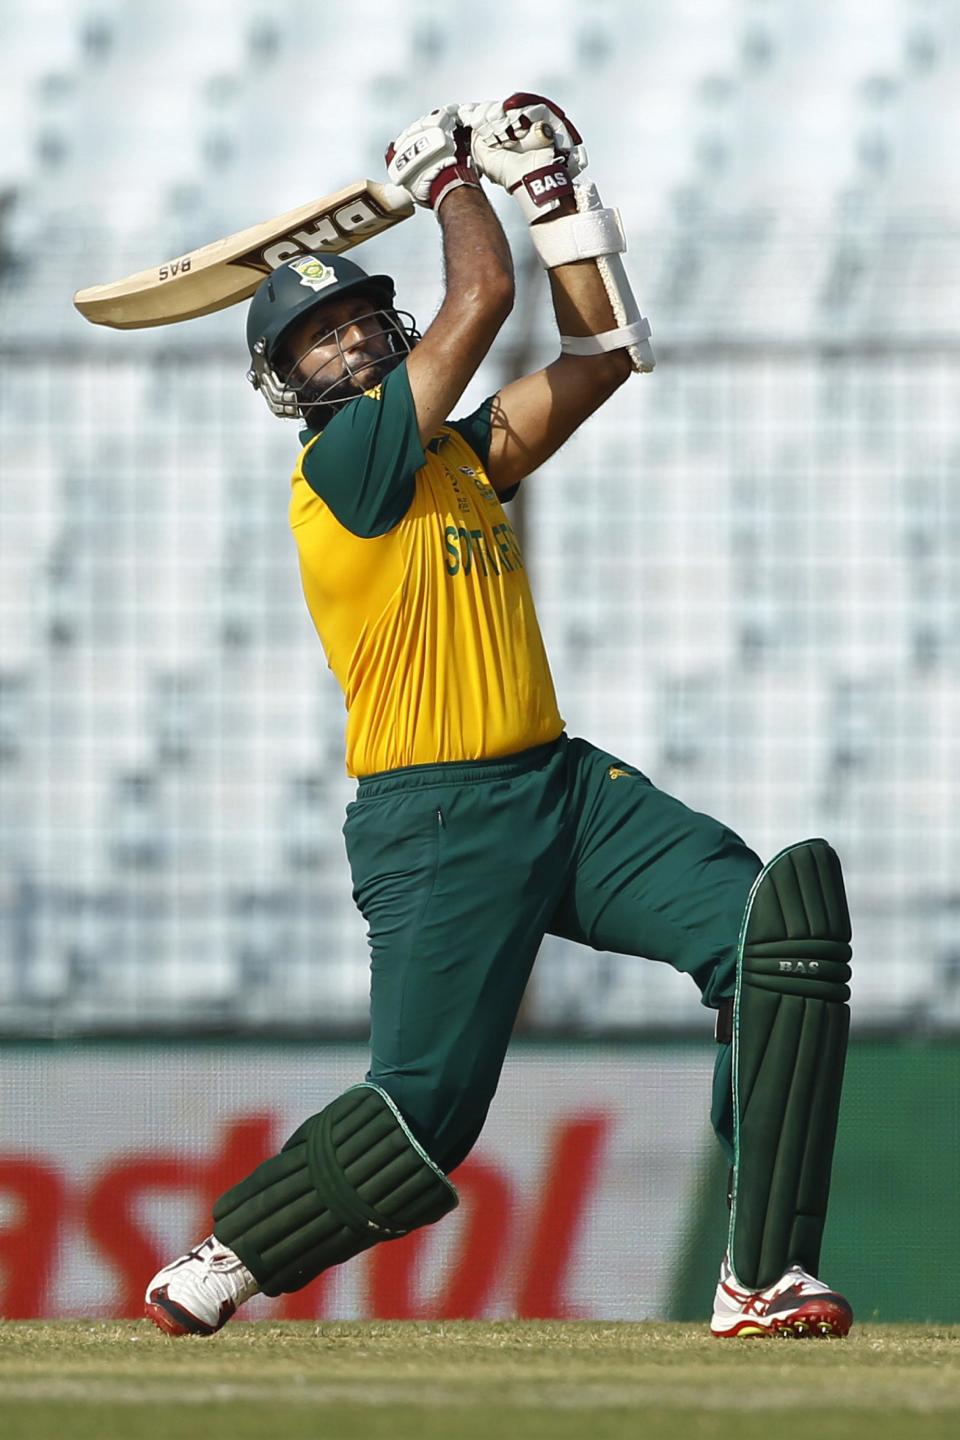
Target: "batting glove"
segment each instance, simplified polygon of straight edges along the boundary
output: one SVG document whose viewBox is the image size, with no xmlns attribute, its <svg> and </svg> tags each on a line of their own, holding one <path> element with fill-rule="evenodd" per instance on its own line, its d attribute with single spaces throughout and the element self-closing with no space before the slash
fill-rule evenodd
<svg viewBox="0 0 960 1440">
<path fill-rule="evenodd" d="M 450 104 L 436 109 L 412 123 L 388 146 L 385 157 L 389 177 L 392 182 L 406 189 L 417 204 L 435 211 L 449 191 L 464 185 L 479 188 L 479 180 L 471 158 L 469 129 L 460 121 L 457 104 Z"/>
<path fill-rule="evenodd" d="M 559 106 L 545 97 L 527 92 L 519 92 L 502 101 L 460 105 L 460 120 L 472 130 L 471 151 L 476 168 L 488 179 L 504 188 L 516 199 L 526 220 L 531 223 L 552 213 L 564 197 L 573 193 L 572 181 L 587 165 L 587 153 L 579 131 Z"/>
</svg>

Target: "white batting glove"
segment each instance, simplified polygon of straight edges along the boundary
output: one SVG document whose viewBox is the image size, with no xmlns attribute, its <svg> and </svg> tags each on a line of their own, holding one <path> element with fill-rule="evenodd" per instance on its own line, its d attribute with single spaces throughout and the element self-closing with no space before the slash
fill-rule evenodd
<svg viewBox="0 0 960 1440">
<path fill-rule="evenodd" d="M 479 180 L 471 158 L 469 129 L 461 122 L 456 103 L 437 108 L 409 125 L 387 148 L 385 159 L 390 180 L 406 189 L 417 204 L 435 211 L 449 191 L 464 185 L 479 188 Z"/>
<path fill-rule="evenodd" d="M 579 132 L 560 107 L 545 97 L 527 92 L 519 92 L 502 101 L 459 105 L 460 120 L 472 130 L 471 152 L 478 171 L 493 182 L 502 186 L 515 198 L 529 223 L 547 216 L 558 207 L 562 198 L 573 193 L 572 181 L 587 165 L 587 153 Z"/>
</svg>

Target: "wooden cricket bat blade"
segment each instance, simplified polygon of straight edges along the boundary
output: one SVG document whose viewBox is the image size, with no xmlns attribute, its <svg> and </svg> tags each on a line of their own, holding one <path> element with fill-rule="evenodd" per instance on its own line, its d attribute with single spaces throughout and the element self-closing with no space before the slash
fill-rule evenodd
<svg viewBox="0 0 960 1440">
<path fill-rule="evenodd" d="M 80 290 L 73 296 L 76 309 L 90 322 L 119 329 L 144 328 L 175 323 L 214 312 L 250 297 L 264 276 L 288 260 L 304 254 L 342 253 L 411 216 L 415 207 L 410 197 L 401 187 L 365 180 L 171 260 L 118 281 Z"/>
</svg>

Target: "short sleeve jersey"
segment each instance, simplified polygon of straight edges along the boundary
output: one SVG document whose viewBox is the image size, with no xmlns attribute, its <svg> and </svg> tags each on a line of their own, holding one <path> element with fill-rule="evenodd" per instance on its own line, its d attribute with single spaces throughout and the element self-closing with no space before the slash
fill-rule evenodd
<svg viewBox="0 0 960 1440">
<path fill-rule="evenodd" d="M 518 540 L 485 473 L 490 440 L 490 399 L 468 418 L 443 425 L 423 450 L 405 361 L 374 389 L 344 407 L 322 433 L 301 432 L 304 447 L 293 475 L 290 520 L 298 548 L 305 599 L 331 668 L 343 689 L 347 710 L 347 770 L 354 777 L 419 764 L 499 757 L 556 739 L 563 727 Z"/>
</svg>

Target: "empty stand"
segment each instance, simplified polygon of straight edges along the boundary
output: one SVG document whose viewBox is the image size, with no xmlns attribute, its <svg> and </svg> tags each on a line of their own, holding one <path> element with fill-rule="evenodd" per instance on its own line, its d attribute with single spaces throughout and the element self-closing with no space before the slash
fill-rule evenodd
<svg viewBox="0 0 960 1440">
<path fill-rule="evenodd" d="M 567 727 L 609 748 L 695 807 L 720 815 L 765 856 L 808 833 L 830 837 L 844 860 L 855 924 L 858 1023 L 928 1028 L 960 1022 L 956 863 L 960 848 L 960 410 L 959 0 L 781 4 L 766 0 L 558 0 L 545 21 L 537 7 L 369 1 L 283 12 L 254 0 L 124 5 L 115 0 L 45 0 L 29 7 L 0 4 L 0 470 L 0 1028 L 61 1033 L 108 1027 L 364 1029 L 369 961 L 339 832 L 352 785 L 343 770 L 344 707 L 303 604 L 287 509 L 298 426 L 278 424 L 246 383 L 242 308 L 176 328 L 119 335 L 86 327 L 69 306 L 72 289 L 142 268 L 381 168 L 385 142 L 430 103 L 531 89 L 555 93 L 584 131 L 602 197 L 622 208 L 630 270 L 661 359 L 654 376 L 632 382 L 524 489 L 522 537 Z M 594 1032 L 699 1024 L 695 991 L 667 968 L 585 951 L 548 938 L 535 973 L 528 1022 Z M 464 414 L 515 372 L 557 351 L 546 286 L 514 210 L 496 196 L 519 265 L 519 304 L 460 407 Z M 396 276 L 399 303 L 427 326 L 442 295 L 437 225 L 423 212 L 358 253 L 364 265 Z"/>
</svg>

